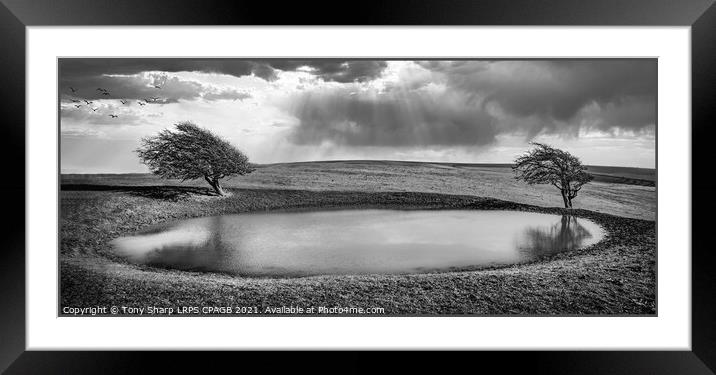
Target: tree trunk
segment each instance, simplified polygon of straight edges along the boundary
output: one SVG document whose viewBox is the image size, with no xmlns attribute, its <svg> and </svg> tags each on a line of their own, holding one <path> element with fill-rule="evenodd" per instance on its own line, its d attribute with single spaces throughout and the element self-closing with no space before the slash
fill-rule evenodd
<svg viewBox="0 0 716 375">
<path fill-rule="evenodd" d="M 224 196 L 225 194 L 225 193 L 222 187 L 221 187 L 219 179 L 215 179 L 215 184 L 214 188 L 216 192 L 219 196 Z M 571 204 L 570 202 L 570 206 L 571 208 Z"/>
<path fill-rule="evenodd" d="M 563 200 L 564 206 L 565 208 L 569 208 L 571 207 L 571 203 L 570 200 L 568 200 L 566 193 L 563 189 L 561 192 Z"/>
<path fill-rule="evenodd" d="M 575 191 L 568 190 L 567 192 L 568 204 L 570 209 L 573 208 L 572 201 L 577 195 L 577 192 Z"/>
<path fill-rule="evenodd" d="M 217 194 L 217 195 L 222 196 L 224 195 L 224 192 L 220 184 L 220 182 L 218 178 L 210 178 L 206 176 L 205 175 L 205 180 L 209 183 Z"/>
</svg>

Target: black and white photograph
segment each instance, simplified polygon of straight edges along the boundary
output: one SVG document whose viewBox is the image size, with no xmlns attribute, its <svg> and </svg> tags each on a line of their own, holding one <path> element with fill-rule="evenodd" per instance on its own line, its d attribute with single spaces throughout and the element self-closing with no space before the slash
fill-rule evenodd
<svg viewBox="0 0 716 375">
<path fill-rule="evenodd" d="M 657 316 L 657 58 L 530 59 L 422 58 L 150 58 L 62 57 L 58 58 L 59 206 L 59 316 L 85 317 L 104 316 L 192 316 L 208 318 L 227 316 L 365 317 L 384 316 Z"/>
</svg>

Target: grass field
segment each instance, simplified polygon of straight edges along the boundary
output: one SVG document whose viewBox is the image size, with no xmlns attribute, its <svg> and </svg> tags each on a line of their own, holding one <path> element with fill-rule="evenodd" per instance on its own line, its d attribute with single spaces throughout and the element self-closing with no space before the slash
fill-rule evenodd
<svg viewBox="0 0 716 375">
<path fill-rule="evenodd" d="M 562 199 L 554 187 L 543 185 L 528 186 L 516 180 L 508 165 L 403 162 L 399 161 L 330 161 L 265 165 L 248 175 L 225 180 L 223 186 L 244 189 L 280 189 L 322 191 L 347 191 L 384 192 L 405 191 L 488 197 L 539 206 L 562 206 Z M 595 180 L 583 188 L 574 202 L 574 207 L 628 217 L 655 220 L 656 206 L 655 173 L 652 169 L 608 167 L 589 167 L 590 171 L 595 175 Z M 62 185 L 95 184 L 124 187 L 131 186 L 209 186 L 202 180 L 182 182 L 161 179 L 149 174 L 125 174 L 121 175 L 62 175 Z"/>
<path fill-rule="evenodd" d="M 262 313 L 266 307 L 295 306 L 342 306 L 383 307 L 386 314 L 655 314 L 656 264 L 655 228 L 656 196 L 653 170 L 592 167 L 598 178 L 583 190 L 575 201 L 574 215 L 594 220 L 608 231 L 606 239 L 593 246 L 529 264 L 482 270 L 403 275 L 320 276 L 276 279 L 245 278 L 226 275 L 157 269 L 129 264 L 109 253 L 108 241 L 152 224 L 184 218 L 229 213 L 292 208 L 376 207 L 409 208 L 511 209 L 563 214 L 559 193 L 545 186 L 526 186 L 514 180 L 508 167 L 502 166 L 432 163 L 342 161 L 266 165 L 249 175 L 224 182 L 231 195 L 223 198 L 211 196 L 202 182 L 183 183 L 161 180 L 150 175 L 63 175 L 60 207 L 61 231 L 60 262 L 61 278 L 61 307 L 106 306 L 256 306 Z"/>
</svg>

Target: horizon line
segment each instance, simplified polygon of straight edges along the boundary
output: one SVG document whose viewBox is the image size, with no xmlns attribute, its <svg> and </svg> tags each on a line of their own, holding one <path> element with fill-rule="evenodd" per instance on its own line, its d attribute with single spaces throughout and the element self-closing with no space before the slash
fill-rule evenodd
<svg viewBox="0 0 716 375">
<path fill-rule="evenodd" d="M 328 159 L 326 160 L 292 161 L 288 162 L 262 163 L 252 163 L 255 165 L 263 167 L 270 166 L 290 164 L 313 163 L 325 163 L 348 162 L 390 162 L 422 164 L 440 164 L 444 165 L 448 164 L 457 165 L 500 166 L 509 166 L 514 164 L 512 163 L 497 163 L 463 162 L 433 161 L 402 160 L 386 159 Z M 60 169 L 60 174 L 134 174 L 153 174 L 149 171 L 143 172 L 64 172 Z M 617 165 L 597 165 L 585 164 L 586 167 L 624 168 L 652 170 L 656 170 L 656 167 L 621 166 Z"/>
</svg>

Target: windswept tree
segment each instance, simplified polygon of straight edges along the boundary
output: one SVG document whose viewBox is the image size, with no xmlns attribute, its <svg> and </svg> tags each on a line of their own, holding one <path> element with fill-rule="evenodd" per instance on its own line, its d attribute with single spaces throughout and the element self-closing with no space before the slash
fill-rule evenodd
<svg viewBox="0 0 716 375">
<path fill-rule="evenodd" d="M 565 151 L 540 143 L 532 143 L 535 147 L 516 159 L 512 168 L 517 179 L 531 185 L 536 184 L 550 184 L 560 190 L 565 208 L 572 208 L 572 201 L 584 185 L 592 180 L 593 176 L 587 172 L 585 167 L 578 158 Z"/>
<path fill-rule="evenodd" d="M 220 183 L 221 179 L 229 176 L 242 175 L 252 172 L 256 169 L 249 163 L 248 157 L 235 147 L 215 134 L 190 122 L 182 122 L 175 125 L 174 130 L 165 129 L 155 136 L 143 138 L 140 146 L 136 151 L 140 159 L 155 174 L 165 178 L 179 179 L 183 181 L 204 178 L 218 195 L 225 195 Z"/>
</svg>

